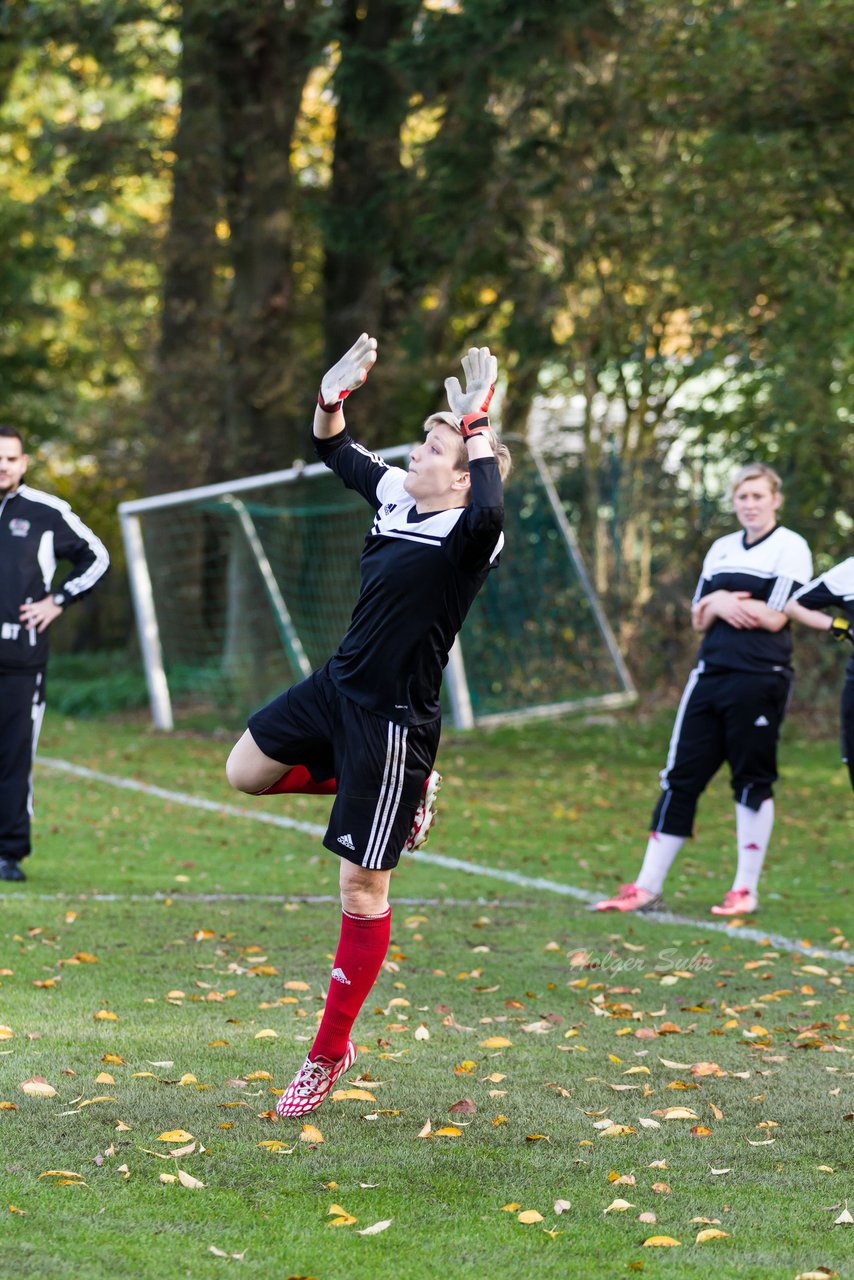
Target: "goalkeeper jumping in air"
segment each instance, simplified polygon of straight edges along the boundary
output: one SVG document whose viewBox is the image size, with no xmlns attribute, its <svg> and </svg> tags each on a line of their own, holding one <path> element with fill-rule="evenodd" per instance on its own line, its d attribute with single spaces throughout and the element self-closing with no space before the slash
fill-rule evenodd
<svg viewBox="0 0 854 1280">
<path fill-rule="evenodd" d="M 424 422 L 425 439 L 411 450 L 409 470 L 391 467 L 350 438 L 343 415 L 343 399 L 363 384 L 376 359 L 377 341 L 364 333 L 322 379 L 313 426 L 314 451 L 347 487 L 360 492 L 375 513 L 361 556 L 361 588 L 348 630 L 330 661 L 252 716 L 228 760 L 227 775 L 233 787 L 251 794 L 307 792 L 336 795 L 323 845 L 339 856 L 342 923 L 324 1014 L 308 1057 L 277 1103 L 281 1117 L 301 1116 L 317 1108 L 357 1056 L 350 1032 L 385 960 L 390 938 L 389 880 L 402 852 L 421 846 L 434 819 L 433 801 L 441 778 L 433 768 L 440 737 L 440 684 L 449 651 L 473 601 L 497 560 L 503 544 L 503 481 L 510 471 L 510 454 L 490 426 L 487 414 L 497 375 L 497 361 L 487 347 L 471 348 L 463 361 L 465 390 L 454 377 L 444 383 L 451 412 L 434 413 Z"/>
</svg>

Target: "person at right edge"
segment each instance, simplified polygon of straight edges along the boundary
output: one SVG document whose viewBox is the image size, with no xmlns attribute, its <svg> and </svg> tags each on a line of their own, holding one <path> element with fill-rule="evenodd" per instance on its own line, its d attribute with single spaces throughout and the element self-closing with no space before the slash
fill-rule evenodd
<svg viewBox="0 0 854 1280">
<path fill-rule="evenodd" d="M 808 583 L 792 596 L 785 609 L 789 617 L 814 629 L 826 631 L 832 639 L 840 642 L 847 640 L 854 646 L 854 557 L 849 557 Z M 847 665 L 841 700 L 841 737 L 842 759 L 847 764 L 852 786 L 854 790 L 854 652 Z M 838 609 L 844 616 L 827 614 L 824 609 Z"/>
<path fill-rule="evenodd" d="M 729 764 L 736 811 L 737 868 L 732 886 L 721 903 L 710 907 L 715 916 L 737 916 L 758 910 L 758 885 L 774 822 L 773 784 L 777 777 L 777 744 L 793 683 L 791 634 L 784 609 L 793 592 L 812 577 L 812 558 L 804 538 L 776 522 L 783 495 L 780 477 L 770 466 L 758 462 L 741 468 L 732 480 L 731 495 L 740 529 L 716 540 L 707 553 L 691 609 L 692 627 L 703 636 L 697 663 L 688 680 L 678 708 L 644 859 L 636 881 L 623 885 L 616 896 L 596 903 L 595 910 L 627 912 L 662 909 L 664 880 L 684 840 L 692 835 L 697 799 L 725 761 Z"/>
</svg>

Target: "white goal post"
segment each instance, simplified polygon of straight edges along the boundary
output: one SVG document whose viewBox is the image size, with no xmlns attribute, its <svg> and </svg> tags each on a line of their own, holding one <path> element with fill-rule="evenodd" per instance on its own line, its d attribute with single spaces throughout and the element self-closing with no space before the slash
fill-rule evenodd
<svg viewBox="0 0 854 1280">
<path fill-rule="evenodd" d="M 358 559 L 367 526 L 364 500 L 346 490 L 321 462 L 121 503 L 119 510 L 136 620 L 154 725 L 170 731 L 184 702 L 196 707 L 207 702 L 248 710 L 323 664 L 342 635 L 358 592 Z M 460 729 L 587 709 L 624 707 L 636 699 L 635 688 L 590 578 L 544 457 L 519 438 L 512 441 L 515 467 L 506 495 L 506 544 L 499 570 L 489 576 L 450 655 L 443 682 L 453 722 Z M 404 463 L 411 445 L 378 451 L 392 465 Z"/>
</svg>

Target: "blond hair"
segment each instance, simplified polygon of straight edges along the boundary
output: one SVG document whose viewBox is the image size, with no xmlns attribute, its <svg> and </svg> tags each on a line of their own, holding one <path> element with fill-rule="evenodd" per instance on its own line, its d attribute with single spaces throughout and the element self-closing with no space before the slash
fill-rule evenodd
<svg viewBox="0 0 854 1280">
<path fill-rule="evenodd" d="M 747 481 L 752 479 L 763 478 L 768 480 L 772 494 L 782 494 L 782 481 L 780 475 L 771 467 L 764 463 L 756 462 L 744 465 L 736 472 L 731 481 L 729 491 L 730 498 L 734 499 L 737 490 Z"/>
<path fill-rule="evenodd" d="M 450 427 L 459 438 L 459 446 L 456 464 L 456 470 L 468 471 L 470 464 L 465 441 L 462 435 L 460 424 L 450 412 L 440 411 L 430 415 L 423 424 L 423 429 L 426 434 L 438 423 Z M 490 427 L 484 434 L 497 461 L 501 481 L 505 482 L 509 476 L 512 468 L 512 460 L 509 449 L 499 438 L 496 432 Z"/>
</svg>

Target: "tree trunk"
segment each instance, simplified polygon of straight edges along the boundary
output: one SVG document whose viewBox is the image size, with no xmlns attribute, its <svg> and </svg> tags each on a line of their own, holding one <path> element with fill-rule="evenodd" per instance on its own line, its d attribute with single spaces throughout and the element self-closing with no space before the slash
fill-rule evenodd
<svg viewBox="0 0 854 1280">
<path fill-rule="evenodd" d="M 323 38 L 309 20 L 324 7 L 310 0 L 286 6 L 278 0 L 258 0 L 250 6 L 231 0 L 216 19 L 216 62 L 224 152 L 225 198 L 229 221 L 232 277 L 227 322 L 227 358 L 229 385 L 226 426 L 230 470 L 267 470 L 285 466 L 305 453 L 305 428 L 311 412 L 312 389 L 303 380 L 304 343 L 295 311 L 294 243 L 295 215 L 290 153 L 311 56 L 319 50 Z"/>
</svg>

